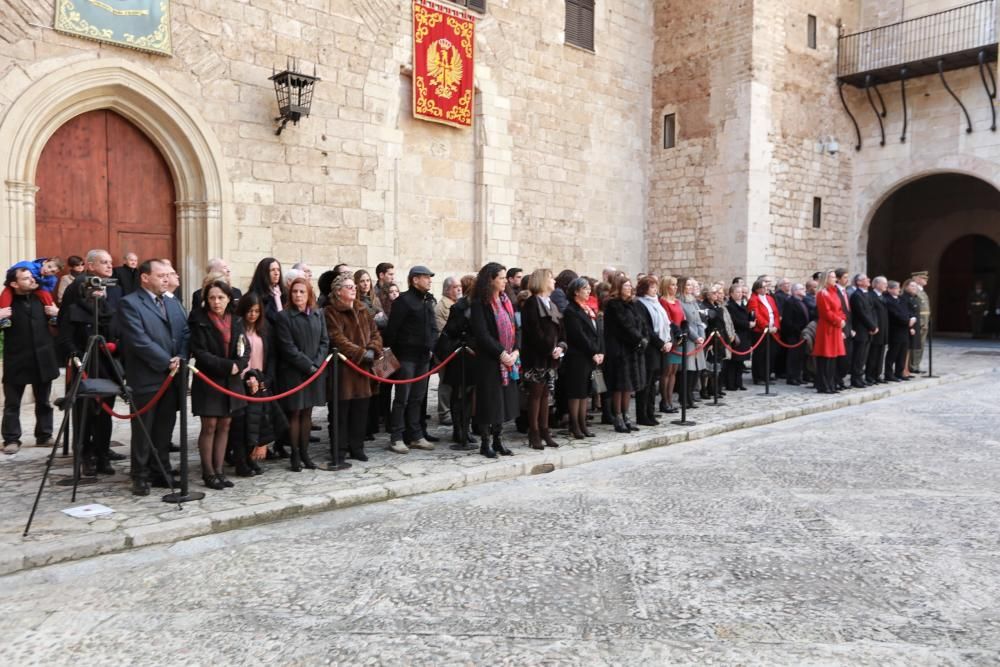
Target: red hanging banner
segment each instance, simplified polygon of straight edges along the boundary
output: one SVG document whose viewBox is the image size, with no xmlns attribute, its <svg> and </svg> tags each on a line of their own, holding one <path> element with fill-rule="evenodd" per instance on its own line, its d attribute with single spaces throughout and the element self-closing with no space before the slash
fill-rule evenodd
<svg viewBox="0 0 1000 667">
<path fill-rule="evenodd" d="M 448 8 L 427 0 L 414 0 L 413 5 L 413 115 L 417 118 L 463 128 L 471 127 L 473 120 L 474 75 L 474 21 L 472 17 L 458 10 Z"/>
</svg>

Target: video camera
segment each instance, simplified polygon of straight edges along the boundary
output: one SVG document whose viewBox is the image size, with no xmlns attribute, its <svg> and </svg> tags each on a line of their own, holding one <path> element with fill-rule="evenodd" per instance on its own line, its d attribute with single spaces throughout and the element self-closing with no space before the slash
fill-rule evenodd
<svg viewBox="0 0 1000 667">
<path fill-rule="evenodd" d="M 119 281 L 115 278 L 105 278 L 98 276 L 86 276 L 81 284 L 86 298 L 100 297 L 104 295 L 97 292 L 103 292 L 107 287 L 116 286 Z"/>
</svg>

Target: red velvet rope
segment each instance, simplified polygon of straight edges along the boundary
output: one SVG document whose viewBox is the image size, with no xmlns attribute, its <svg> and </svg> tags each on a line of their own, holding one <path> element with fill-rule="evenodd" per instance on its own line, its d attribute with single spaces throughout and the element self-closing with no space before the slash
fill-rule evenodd
<svg viewBox="0 0 1000 667">
<path fill-rule="evenodd" d="M 154 407 L 166 392 L 178 370 L 176 369 L 172 370 L 151 400 L 142 408 L 133 413 L 127 414 L 120 414 L 114 411 L 102 400 L 98 401 L 103 412 L 121 420 L 130 420 L 133 418 L 141 416 Z M 87 379 L 87 374 L 81 371 L 82 375 L 82 379 Z M 72 367 L 68 364 L 68 370 Z"/>
<path fill-rule="evenodd" d="M 805 339 L 800 340 L 797 344 L 788 344 L 782 341 L 779 335 L 776 332 L 771 335 L 779 345 L 787 349 L 795 349 L 801 346 L 805 343 Z"/>
<path fill-rule="evenodd" d="M 356 372 L 368 378 L 379 382 L 398 385 L 415 383 L 427 378 L 439 371 L 454 359 L 462 348 L 458 348 L 436 367 L 431 369 L 423 375 L 410 379 L 394 380 L 378 376 L 368 372 L 359 367 L 342 354 L 338 354 L 339 358 L 349 367 Z"/>
<path fill-rule="evenodd" d="M 333 355 L 329 354 L 326 358 L 316 372 L 301 384 L 282 393 L 277 395 L 265 397 L 258 397 L 237 393 L 219 385 L 212 380 L 193 365 L 189 363 L 189 367 L 195 376 L 217 391 L 231 397 L 249 402 L 260 403 L 270 402 L 282 399 L 294 394 L 300 391 L 317 379 L 324 371 L 328 365 Z"/>
<path fill-rule="evenodd" d="M 761 336 L 755 344 L 745 351 L 738 351 L 732 347 L 720 336 L 719 339 L 722 344 L 733 354 L 739 356 L 746 356 L 751 354 L 766 338 L 766 336 Z"/>
<path fill-rule="evenodd" d="M 705 349 L 708 345 L 713 337 L 717 336 L 717 332 L 713 331 L 703 342 L 700 346 L 695 347 L 691 352 L 680 352 L 676 351 L 672 348 L 668 354 L 674 354 L 678 356 L 688 357 L 692 357 Z"/>
</svg>

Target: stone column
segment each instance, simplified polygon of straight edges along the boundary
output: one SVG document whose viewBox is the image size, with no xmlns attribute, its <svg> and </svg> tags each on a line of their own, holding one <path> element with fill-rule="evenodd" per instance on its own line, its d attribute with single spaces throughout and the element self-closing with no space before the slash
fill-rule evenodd
<svg viewBox="0 0 1000 667">
<path fill-rule="evenodd" d="M 190 201 L 176 201 L 178 255 L 177 260 L 185 297 L 199 287 L 209 258 L 223 256 L 222 229 L 222 202 Z"/>
<path fill-rule="evenodd" d="M 28 182 L 8 180 L 6 184 L 6 194 L 7 214 L 4 223 L 5 229 L 0 229 L 0 236 L 9 240 L 5 250 L 0 251 L 0 259 L 4 266 L 9 266 L 21 260 L 34 258 L 35 248 L 35 196 L 39 188 L 33 184 Z"/>
</svg>

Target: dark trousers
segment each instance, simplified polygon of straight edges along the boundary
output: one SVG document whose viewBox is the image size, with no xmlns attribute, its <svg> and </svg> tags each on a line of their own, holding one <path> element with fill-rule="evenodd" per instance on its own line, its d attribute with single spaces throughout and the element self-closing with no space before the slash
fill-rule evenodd
<svg viewBox="0 0 1000 667">
<path fill-rule="evenodd" d="M 885 363 L 885 375 L 886 379 L 895 378 L 902 378 L 904 374 L 906 353 L 908 345 L 907 341 L 889 343 Z"/>
<path fill-rule="evenodd" d="M 789 382 L 802 382 L 806 355 L 804 344 L 792 349 L 786 349 L 786 377 Z M 789 341 L 793 344 L 799 340 Z"/>
<path fill-rule="evenodd" d="M 836 384 L 836 362 L 835 358 L 821 357 L 815 357 L 816 373 L 815 384 L 816 389 L 821 392 L 829 392 L 834 391 Z"/>
<path fill-rule="evenodd" d="M 886 346 L 883 344 L 870 344 L 869 349 L 868 358 L 866 364 L 865 378 L 869 381 L 875 381 L 883 378 L 883 370 L 886 352 Z"/>
<path fill-rule="evenodd" d="M 0 429 L 4 443 L 20 441 L 22 434 L 20 419 L 20 409 L 24 391 L 27 385 L 4 383 L 4 404 L 2 422 Z M 53 409 L 50 401 L 51 381 L 31 385 L 35 401 L 35 415 L 36 419 L 34 433 L 36 441 L 41 442 L 51 437 L 53 430 Z"/>
<path fill-rule="evenodd" d="M 381 419 L 385 427 L 385 432 L 391 433 L 391 420 L 393 385 L 385 383 L 379 385 L 379 393 L 376 400 L 377 409 L 373 411 L 376 413 L 376 419 Z M 398 379 L 398 371 L 389 377 L 391 379 Z M 377 424 L 373 433 L 378 431 Z"/>
<path fill-rule="evenodd" d="M 364 440 L 367 423 L 370 398 L 361 398 L 360 399 L 340 400 L 338 406 L 338 463 L 342 463 L 349 452 L 351 457 L 357 459 L 364 453 Z"/>
<path fill-rule="evenodd" d="M 82 444 L 79 452 L 82 459 L 106 459 L 110 451 L 110 440 L 112 429 L 112 417 L 100 409 L 98 402 L 92 399 L 79 399 L 73 407 L 73 424 L 74 438 L 79 439 Z M 105 404 L 113 410 L 115 403 L 115 397 L 108 397 L 103 399 Z"/>
<path fill-rule="evenodd" d="M 845 348 L 845 355 L 836 357 L 835 370 L 835 375 L 837 384 L 844 384 L 844 380 L 850 372 L 853 346 L 853 338 L 847 338 L 844 340 Z"/>
<path fill-rule="evenodd" d="M 134 480 L 161 479 L 165 471 L 169 473 L 171 467 L 169 457 L 169 446 L 176 421 L 179 402 L 179 392 L 171 388 L 162 397 L 156 405 L 143 415 L 132 420 L 131 431 L 131 475 Z M 151 401 L 156 393 L 136 394 L 133 398 L 136 410 L 141 409 Z M 140 419 L 150 437 L 148 442 L 141 426 L 136 423 Z"/>
<path fill-rule="evenodd" d="M 767 332 L 761 333 L 754 332 L 754 344 L 756 345 L 762 335 L 769 337 L 753 351 L 751 364 L 752 376 L 754 381 L 764 382 L 773 370 L 775 360 L 776 346 L 772 337 Z M 771 364 L 768 367 L 768 358 Z"/>
<path fill-rule="evenodd" d="M 392 441 L 414 441 L 423 437 L 423 413 L 428 384 L 428 379 L 424 378 L 420 382 L 408 384 L 396 385 L 396 394 L 392 404 L 391 419 L 391 437 Z M 400 367 L 394 376 L 395 379 L 409 379 L 425 374 L 429 369 L 429 358 L 418 361 L 408 360 L 400 360 Z"/>
<path fill-rule="evenodd" d="M 646 386 L 639 389 L 635 395 L 635 405 L 636 421 L 641 424 L 647 424 L 655 421 L 656 401 L 658 394 L 656 387 L 659 376 L 658 371 L 654 377 L 652 373 Z"/>
<path fill-rule="evenodd" d="M 735 390 L 742 385 L 742 375 L 744 366 L 742 360 L 738 358 L 734 358 L 729 360 L 723 361 L 722 368 L 722 379 L 724 388 L 731 391 Z"/>
<path fill-rule="evenodd" d="M 863 383 L 865 376 L 865 368 L 867 364 L 871 338 L 866 331 L 865 335 L 857 335 L 853 342 L 851 357 L 851 377 L 852 383 Z"/>
<path fill-rule="evenodd" d="M 461 385 L 457 386 L 443 385 L 449 386 L 450 394 L 450 406 L 454 433 L 467 439 L 469 432 L 469 426 L 471 421 L 473 401 L 473 386 L 467 384 L 465 389 L 466 393 L 464 399 L 461 394 Z"/>
</svg>

